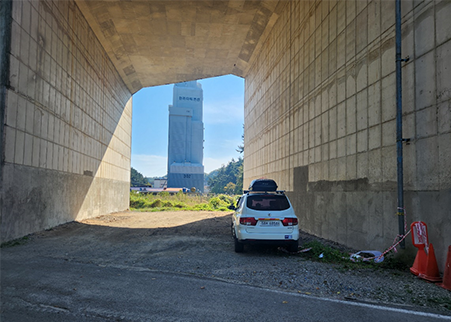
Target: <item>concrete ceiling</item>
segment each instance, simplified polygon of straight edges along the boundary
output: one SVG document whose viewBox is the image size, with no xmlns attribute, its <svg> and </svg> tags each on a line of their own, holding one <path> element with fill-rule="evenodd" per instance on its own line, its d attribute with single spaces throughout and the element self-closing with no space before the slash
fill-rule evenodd
<svg viewBox="0 0 451 322">
<path fill-rule="evenodd" d="M 200 0 L 190 1 L 178 0 L 148 1 L 128 0 L 117 1 L 107 0 L 100 1 L 86 0 L 76 0 L 77 4 L 131 92 L 135 94 L 140 88 L 229 74 L 245 77 L 253 54 L 261 46 L 265 35 L 272 27 L 277 19 L 282 8 L 287 2 L 283 0 L 260 1 L 246 0 Z"/>
</svg>

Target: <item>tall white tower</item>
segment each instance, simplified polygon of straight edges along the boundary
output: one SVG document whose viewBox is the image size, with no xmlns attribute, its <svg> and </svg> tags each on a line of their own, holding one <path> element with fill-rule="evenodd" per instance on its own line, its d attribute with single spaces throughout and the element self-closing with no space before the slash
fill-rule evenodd
<svg viewBox="0 0 451 322">
<path fill-rule="evenodd" d="M 168 150 L 168 180 L 167 187 L 190 188 L 194 187 L 199 192 L 203 192 L 204 180 L 203 153 L 203 124 L 202 120 L 203 110 L 203 91 L 200 83 L 196 81 L 190 81 L 181 83 L 175 84 L 173 90 L 173 105 L 169 105 L 169 127 Z"/>
</svg>

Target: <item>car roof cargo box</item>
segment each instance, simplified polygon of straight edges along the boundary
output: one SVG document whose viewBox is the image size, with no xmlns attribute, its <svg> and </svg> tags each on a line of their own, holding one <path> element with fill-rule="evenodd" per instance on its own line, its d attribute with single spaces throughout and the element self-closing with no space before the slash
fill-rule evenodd
<svg viewBox="0 0 451 322">
<path fill-rule="evenodd" d="M 271 179 L 256 179 L 251 182 L 249 187 L 249 191 L 276 191 L 278 186 L 277 185 L 275 181 Z"/>
</svg>

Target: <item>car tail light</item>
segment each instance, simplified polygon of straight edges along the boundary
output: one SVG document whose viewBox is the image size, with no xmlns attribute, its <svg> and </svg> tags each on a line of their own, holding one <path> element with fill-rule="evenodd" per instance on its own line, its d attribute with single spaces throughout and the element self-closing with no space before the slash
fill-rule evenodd
<svg viewBox="0 0 451 322">
<path fill-rule="evenodd" d="M 298 224 L 298 219 L 296 218 L 285 218 L 282 222 L 283 226 L 294 226 Z"/>
<path fill-rule="evenodd" d="M 255 226 L 257 222 L 257 220 L 255 218 L 251 217 L 241 217 L 240 220 L 240 224 L 250 226 Z"/>
</svg>

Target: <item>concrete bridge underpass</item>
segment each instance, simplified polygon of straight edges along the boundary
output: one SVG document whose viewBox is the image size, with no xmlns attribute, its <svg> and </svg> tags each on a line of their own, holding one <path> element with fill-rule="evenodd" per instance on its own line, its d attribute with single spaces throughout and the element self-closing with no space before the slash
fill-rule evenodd
<svg viewBox="0 0 451 322">
<path fill-rule="evenodd" d="M 308 232 L 357 248 L 382 250 L 391 245 L 398 232 L 396 180 L 395 1 L 254 1 L 250 0 L 162 1 L 6 1 L 0 7 L 0 34 L 1 240 L 6 241 L 63 223 L 127 209 L 130 172 L 132 94 L 145 87 L 229 74 L 245 77 L 245 129 L 244 184 L 257 177 L 273 177 L 293 200 L 302 228 Z M 407 221 L 424 220 L 429 226 L 429 239 L 434 245 L 441 270 L 451 241 L 451 49 L 451 1 L 402 0 L 402 51 L 411 58 L 403 64 L 403 137 L 411 139 L 404 149 L 404 180 Z"/>
</svg>

